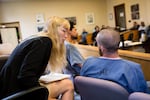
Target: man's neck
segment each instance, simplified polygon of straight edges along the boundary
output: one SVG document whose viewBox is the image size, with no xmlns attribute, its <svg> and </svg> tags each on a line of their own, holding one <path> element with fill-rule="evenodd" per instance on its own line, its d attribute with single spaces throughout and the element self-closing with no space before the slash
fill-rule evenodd
<svg viewBox="0 0 150 100">
<path fill-rule="evenodd" d="M 119 57 L 118 52 L 114 52 L 116 53 L 105 53 L 101 56 L 103 57 L 112 58 L 118 58 Z"/>
<path fill-rule="evenodd" d="M 67 38 L 66 41 L 70 42 L 68 43 L 76 44 L 77 41 L 75 40 L 70 39 L 72 38 Z"/>
</svg>

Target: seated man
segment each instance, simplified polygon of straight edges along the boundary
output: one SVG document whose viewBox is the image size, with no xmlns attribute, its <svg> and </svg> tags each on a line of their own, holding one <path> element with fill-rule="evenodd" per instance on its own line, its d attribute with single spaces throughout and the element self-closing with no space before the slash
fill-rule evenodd
<svg viewBox="0 0 150 100">
<path fill-rule="evenodd" d="M 76 27 L 75 29 L 75 24 L 71 21 L 69 21 L 70 25 L 70 30 L 68 31 L 69 35 L 68 35 L 66 40 L 69 42 L 73 44 L 78 44 L 78 35 Z"/>
<path fill-rule="evenodd" d="M 118 54 L 118 48 L 120 40 L 120 36 L 119 33 L 112 29 L 102 29 L 98 34 L 96 38 L 97 44 L 98 42 L 98 46 L 100 53 L 101 57 L 91 57 L 86 60 L 83 65 L 81 69 L 80 75 L 90 77 L 103 79 L 115 82 L 121 85 L 122 86 L 130 93 L 138 91 L 141 92 L 148 92 L 148 88 L 146 82 L 144 78 L 143 72 L 142 72 L 140 64 L 130 61 L 120 58 Z"/>
<path fill-rule="evenodd" d="M 95 31 L 92 33 L 92 37 L 93 45 L 96 46 L 97 46 L 97 44 L 96 39 L 95 39 L 97 35 L 100 30 L 100 27 L 96 25 L 95 27 Z"/>
<path fill-rule="evenodd" d="M 86 37 L 88 33 L 84 28 L 81 35 L 81 41 L 78 43 L 81 44 L 87 45 L 87 41 Z"/>
<path fill-rule="evenodd" d="M 73 76 L 73 77 L 77 75 L 80 75 L 80 70 L 84 61 L 84 59 L 80 53 L 77 49 L 76 47 L 69 43 L 70 42 L 65 41 L 66 50 L 67 56 L 68 65 L 67 66 L 67 70 L 69 70 Z"/>
<path fill-rule="evenodd" d="M 74 35 L 72 34 L 77 34 L 76 28 L 75 28 L 73 23 L 70 22 L 70 30 L 68 31 L 68 35 L 65 42 L 66 50 L 66 55 L 68 64 L 66 68 L 68 70 L 65 70 L 70 72 L 69 73 L 73 75 L 73 77 L 80 74 L 80 70 L 84 61 L 84 58 L 83 57 L 74 45 L 71 45 L 74 43 L 72 42 L 73 40 L 71 37 Z M 65 73 L 67 72 L 63 72 Z"/>
<path fill-rule="evenodd" d="M 138 29 L 140 25 L 135 21 L 134 20 L 133 25 L 130 29 L 131 30 L 138 30 Z"/>
</svg>

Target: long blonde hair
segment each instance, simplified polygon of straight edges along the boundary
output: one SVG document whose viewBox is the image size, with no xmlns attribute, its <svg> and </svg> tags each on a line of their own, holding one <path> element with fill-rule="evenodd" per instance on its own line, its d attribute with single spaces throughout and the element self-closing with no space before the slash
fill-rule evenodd
<svg viewBox="0 0 150 100">
<path fill-rule="evenodd" d="M 46 28 L 45 30 L 46 34 L 52 41 L 52 47 L 51 54 L 49 59 L 48 66 L 50 68 L 51 72 L 59 70 L 63 70 L 61 69 L 66 66 L 66 50 L 63 42 L 62 44 L 60 41 L 59 33 L 58 32 L 58 27 L 61 26 L 62 26 L 68 30 L 69 30 L 70 26 L 69 22 L 66 19 L 54 16 L 52 17 L 50 17 L 47 22 L 46 24 Z"/>
</svg>

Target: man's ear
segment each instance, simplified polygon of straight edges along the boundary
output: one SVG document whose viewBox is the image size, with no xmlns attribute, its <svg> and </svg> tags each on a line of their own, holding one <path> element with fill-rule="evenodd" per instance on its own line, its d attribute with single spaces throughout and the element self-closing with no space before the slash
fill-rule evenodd
<svg viewBox="0 0 150 100">
<path fill-rule="evenodd" d="M 101 44 L 99 47 L 101 49 L 102 53 L 105 49 Z"/>
</svg>

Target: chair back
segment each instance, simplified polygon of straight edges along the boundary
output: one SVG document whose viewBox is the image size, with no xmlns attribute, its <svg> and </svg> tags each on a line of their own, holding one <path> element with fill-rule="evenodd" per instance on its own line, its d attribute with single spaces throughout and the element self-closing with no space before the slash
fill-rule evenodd
<svg viewBox="0 0 150 100">
<path fill-rule="evenodd" d="M 75 86 L 81 97 L 81 100 L 128 100 L 129 93 L 121 86 L 113 82 L 106 80 L 99 79 L 88 77 L 81 76 L 77 76 L 75 79 Z"/>
<path fill-rule="evenodd" d="M 9 57 L 9 55 L 0 55 L 0 72 L 1 70 Z"/>
<path fill-rule="evenodd" d="M 37 86 L 39 87 L 34 87 L 27 90 L 24 90 L 9 96 L 2 99 L 3 100 L 48 100 L 48 97 L 49 93 L 47 88 L 43 86 Z"/>
<path fill-rule="evenodd" d="M 127 100 L 150 100 L 150 94 L 139 92 L 135 92 L 133 93 L 132 93 L 129 95 L 129 99 Z"/>
</svg>

